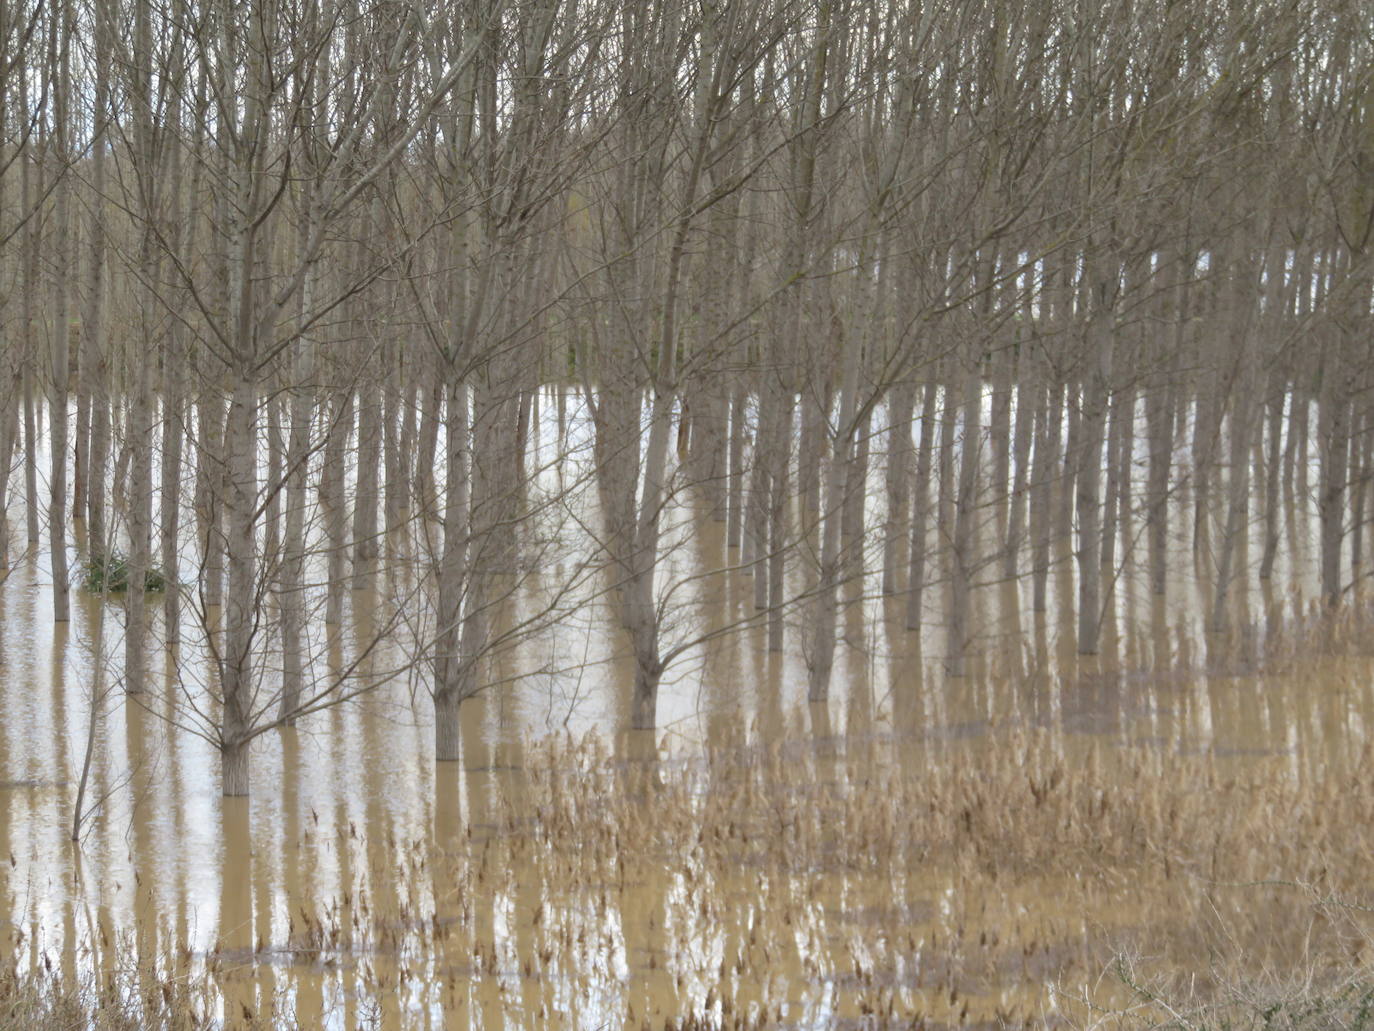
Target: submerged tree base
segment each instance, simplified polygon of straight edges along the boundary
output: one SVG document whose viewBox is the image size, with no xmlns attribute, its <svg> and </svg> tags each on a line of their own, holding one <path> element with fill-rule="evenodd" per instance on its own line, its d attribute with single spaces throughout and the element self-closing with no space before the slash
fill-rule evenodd
<svg viewBox="0 0 1374 1031">
<path fill-rule="evenodd" d="M 6 937 L 0 968 L 32 971 L 0 988 L 0 1027 L 206 1026 L 312 1027 L 336 1022 L 350 1006 L 363 1026 L 421 1027 L 416 1015 L 441 1013 L 482 1026 L 588 1027 L 589 1008 L 560 1009 L 559 999 L 594 999 L 598 1025 L 660 1028 L 921 1027 L 1316 1028 L 1369 1027 L 1374 999 L 1374 914 L 1362 892 L 1374 833 L 1374 752 L 1295 772 L 1289 756 L 1224 756 L 1159 746 L 1122 747 L 1026 727 L 967 741 L 898 733 L 832 734 L 828 725 L 772 743 L 725 731 L 704 755 L 667 756 L 644 734 L 530 745 L 516 762 L 471 767 L 439 786 L 441 811 L 463 816 L 427 841 L 397 839 L 349 822 L 331 847 L 350 872 L 340 896 L 311 893 L 295 846 L 280 854 L 258 840 L 245 803 L 226 811 L 219 928 L 197 944 L 129 932 L 166 952 L 141 956 L 134 945 L 81 940 L 74 952 L 47 943 L 54 926 Z M 293 865 L 282 920 L 257 882 L 283 859 Z M 307 824 L 287 834 L 334 838 L 311 811 Z"/>
</svg>

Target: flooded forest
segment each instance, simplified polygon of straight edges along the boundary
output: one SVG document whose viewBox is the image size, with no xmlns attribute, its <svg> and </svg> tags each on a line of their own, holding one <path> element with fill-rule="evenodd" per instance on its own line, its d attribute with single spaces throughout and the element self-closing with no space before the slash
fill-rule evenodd
<svg viewBox="0 0 1374 1031">
<path fill-rule="evenodd" d="M 0 1026 L 49 1029 L 220 1028 L 1349 1028 L 1374 1026 L 1374 649 L 1374 17 L 1356 0 L 8 0 L 0 4 Z"/>
</svg>

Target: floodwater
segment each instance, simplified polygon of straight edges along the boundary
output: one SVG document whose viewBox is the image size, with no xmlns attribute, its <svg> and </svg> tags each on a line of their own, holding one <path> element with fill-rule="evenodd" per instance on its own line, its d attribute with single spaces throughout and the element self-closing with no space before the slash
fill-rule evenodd
<svg viewBox="0 0 1374 1031">
<path fill-rule="evenodd" d="M 629 734 L 630 665 L 605 598 L 497 657 L 486 675 L 497 685 L 463 706 L 463 761 L 435 765 L 432 714 L 422 672 L 394 675 L 384 648 L 358 666 L 381 685 L 254 743 L 251 799 L 220 798 L 218 753 L 204 735 L 214 718 L 194 633 L 176 652 L 155 648 L 150 691 L 134 699 L 118 689 L 120 607 L 90 595 L 74 589 L 71 624 L 53 624 L 46 557 L 39 549 L 14 563 L 0 595 L 0 965 L 126 993 L 170 983 L 180 1004 L 217 1024 L 263 1020 L 296 1027 L 624 1027 L 694 1016 L 714 1026 L 769 1024 L 798 1027 L 1086 1023 L 1094 1008 L 1139 1006 L 1132 979 L 1213 970 L 1222 946 L 1272 964 L 1326 961 L 1320 932 L 1286 944 L 1267 931 L 1278 920 L 1313 919 L 1312 856 L 1282 833 L 1309 835 L 1332 891 L 1353 889 L 1364 832 L 1320 815 L 1320 804 L 1368 772 L 1374 665 L 1350 625 L 1332 632 L 1311 614 L 1314 512 L 1290 501 L 1283 561 L 1271 587 L 1241 578 L 1227 635 L 1203 634 L 1205 567 L 1187 541 L 1188 505 L 1176 512 L 1174 576 L 1164 600 L 1149 594 L 1143 537 L 1118 570 L 1100 656 L 1077 657 L 1073 637 L 1073 561 L 1060 542 L 1047 613 L 1031 612 L 1028 586 L 991 582 L 974 591 L 975 638 L 964 677 L 944 674 L 941 590 L 927 591 L 927 627 L 911 634 L 873 591 L 844 610 L 830 704 L 809 706 L 799 613 L 785 653 L 770 655 L 758 627 L 688 650 L 666 676 L 655 735 Z M 348 671 L 403 591 L 384 576 L 375 590 L 349 592 L 341 625 L 317 632 L 319 664 Z M 734 619 L 750 610 L 753 584 L 739 573 L 692 580 L 684 622 Z M 677 506 L 673 577 L 721 565 L 721 526 L 694 518 L 688 499 Z M 94 711 L 90 809 L 79 845 L 67 840 Z M 1241 823 L 1226 822 L 1237 800 L 1258 807 Z M 537 583 L 510 604 L 529 607 Z"/>
</svg>

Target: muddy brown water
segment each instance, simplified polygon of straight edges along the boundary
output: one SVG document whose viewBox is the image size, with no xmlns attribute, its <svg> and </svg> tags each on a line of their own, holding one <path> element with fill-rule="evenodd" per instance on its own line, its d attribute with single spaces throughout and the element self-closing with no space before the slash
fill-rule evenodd
<svg viewBox="0 0 1374 1031">
<path fill-rule="evenodd" d="M 964 1024 L 1085 1022 L 1077 997 L 1127 1007 L 1139 998 L 1112 973 L 1116 953 L 1131 949 L 1174 971 L 1205 962 L 1207 939 L 1177 926 L 1202 911 L 1181 905 L 1168 878 L 1105 866 L 1040 871 L 966 862 L 909 842 L 898 855 L 865 857 L 866 839 L 819 826 L 802 833 L 809 787 L 786 809 L 790 778 L 888 824 L 903 820 L 870 794 L 875 770 L 915 779 L 933 764 L 966 769 L 1000 760 L 1017 734 L 1037 733 L 1071 770 L 1094 750 L 1148 749 L 1311 784 L 1357 762 L 1374 718 L 1370 658 L 1354 633 L 1333 646 L 1310 614 L 1309 514 L 1299 510 L 1279 588 L 1240 587 L 1231 634 L 1206 636 L 1194 557 L 1181 547 L 1166 600 L 1149 595 L 1141 547 L 1128 556 L 1111 599 L 1101 656 L 1074 654 L 1071 561 L 1060 549 L 1048 613 L 1030 612 L 1028 588 L 993 583 L 975 592 L 978 633 L 965 677 L 943 674 L 940 591 L 929 591 L 927 629 L 911 635 L 872 598 L 848 606 L 829 705 L 807 705 L 802 648 L 770 656 L 759 631 L 743 631 L 688 654 L 669 672 L 653 738 L 627 734 L 630 678 L 610 613 L 589 606 L 584 621 L 549 632 L 524 676 L 519 653 L 503 657 L 511 682 L 464 705 L 462 763 L 434 764 L 430 701 L 406 676 L 255 743 L 252 799 L 221 799 L 217 751 L 202 735 L 193 649 L 155 654 L 155 689 L 135 700 L 118 690 L 117 609 L 107 608 L 102 657 L 94 655 L 100 600 L 77 590 L 70 625 L 53 625 L 43 553 L 17 561 L 0 590 L 0 962 L 101 984 L 129 976 L 194 984 L 207 1013 L 230 1025 L 247 1015 L 297 1027 L 620 1027 L 695 1014 L 725 1026 L 741 1018 L 798 1027 L 875 1026 L 885 1020 Z M 747 796 L 760 771 L 785 782 L 763 788 L 754 826 L 722 829 L 718 843 L 654 836 L 664 796 L 689 808 Z M 343 665 L 383 601 L 353 591 L 345 624 L 320 661 Z M 88 818 L 79 845 L 67 840 L 93 707 L 97 715 Z M 750 582 L 708 577 L 700 590 L 727 615 L 749 605 Z M 721 743 L 770 762 L 709 760 Z M 794 835 L 796 852 L 759 843 Z M 696 786 L 660 797 L 654 783 Z"/>
</svg>

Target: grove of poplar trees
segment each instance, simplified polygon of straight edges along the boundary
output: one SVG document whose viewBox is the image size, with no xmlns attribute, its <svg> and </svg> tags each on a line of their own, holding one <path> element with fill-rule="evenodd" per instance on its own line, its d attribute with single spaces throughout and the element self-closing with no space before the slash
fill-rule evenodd
<svg viewBox="0 0 1374 1031">
<path fill-rule="evenodd" d="M 938 588 L 945 670 L 958 677 L 974 638 L 972 587 L 1017 580 L 1044 610 L 1054 563 L 1072 562 L 1078 652 L 1093 654 L 1118 570 L 1135 561 L 1162 594 L 1206 552 L 1210 629 L 1224 628 L 1237 583 L 1273 576 L 1294 497 L 1317 511 L 1320 593 L 1337 607 L 1367 575 L 1374 408 L 1374 18 L 1360 0 L 643 0 L 8 0 L 0 9 L 0 566 L 46 554 L 58 622 L 90 571 L 121 569 L 128 591 L 107 591 L 123 691 L 177 690 L 185 724 L 220 748 L 224 793 L 247 794 L 251 741 L 407 670 L 432 700 L 438 760 L 458 759 L 460 704 L 496 681 L 491 658 L 590 604 L 609 606 L 634 671 L 632 724 L 652 729 L 664 671 L 709 637 L 755 625 L 761 647 L 804 655 L 813 702 L 827 698 L 843 607 L 880 595 L 892 634 L 918 630 Z M 385 651 L 388 673 L 362 678 L 316 660 L 349 605 L 376 606 L 361 654 Z M 751 585 L 753 608 L 730 621 L 683 618 L 684 580 L 709 574 Z M 715 522 L 724 544 L 704 574 L 668 561 L 683 540 Z M 212 676 L 154 683 L 148 671 L 154 653 L 205 656 Z"/>
</svg>

